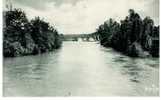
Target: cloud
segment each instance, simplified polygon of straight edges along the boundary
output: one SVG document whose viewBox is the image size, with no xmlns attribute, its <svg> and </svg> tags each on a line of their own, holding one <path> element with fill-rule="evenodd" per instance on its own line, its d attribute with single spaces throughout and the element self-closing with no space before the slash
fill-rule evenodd
<svg viewBox="0 0 161 100">
<path fill-rule="evenodd" d="M 59 6 L 64 3 L 72 3 L 70 4 L 74 5 L 79 1 L 81 0 L 10 0 L 15 4 L 25 6 L 31 7 L 37 9 L 42 9 L 40 10 L 45 9 L 46 9 L 44 5 L 44 4 L 49 3 L 53 3 L 54 1 L 55 5 L 55 6 Z"/>
<path fill-rule="evenodd" d="M 15 7 L 22 8 L 27 14 L 27 15 L 30 19 L 35 17 L 36 16 L 40 16 L 55 26 L 58 30 L 60 32 L 64 34 L 73 34 L 90 33 L 95 31 L 97 27 L 101 24 L 106 20 L 110 18 L 113 18 L 118 21 L 125 18 L 128 14 L 128 9 L 132 8 L 141 15 L 142 18 L 146 17 L 144 16 L 149 16 L 153 18 L 156 24 L 160 23 L 159 22 L 159 0 L 13 0 L 13 4 Z"/>
</svg>

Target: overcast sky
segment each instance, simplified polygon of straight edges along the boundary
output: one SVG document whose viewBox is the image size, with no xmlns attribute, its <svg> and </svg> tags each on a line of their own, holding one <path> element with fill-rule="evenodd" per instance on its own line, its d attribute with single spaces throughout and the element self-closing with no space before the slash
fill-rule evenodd
<svg viewBox="0 0 161 100">
<path fill-rule="evenodd" d="M 132 8 L 133 9 L 140 14 L 140 15 L 143 19 L 146 16 L 150 16 L 153 20 L 154 18 L 154 23 L 158 25 L 159 21 L 159 0 L 10 0 L 13 2 L 13 6 L 17 8 L 22 8 L 30 19 L 36 17 L 34 16 L 39 16 L 50 23 L 51 24 L 55 26 L 60 33 L 67 34 L 73 34 L 90 33 L 95 31 L 97 27 L 101 24 L 106 20 L 110 18 L 112 18 L 118 21 L 125 18 L 128 14 L 128 9 Z"/>
</svg>

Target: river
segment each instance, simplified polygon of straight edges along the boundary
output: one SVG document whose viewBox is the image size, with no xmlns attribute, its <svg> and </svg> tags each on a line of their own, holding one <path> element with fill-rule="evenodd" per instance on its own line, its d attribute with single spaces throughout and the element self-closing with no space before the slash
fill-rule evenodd
<svg viewBox="0 0 161 100">
<path fill-rule="evenodd" d="M 3 68 L 3 95 L 6 96 L 159 96 L 159 58 L 131 58 L 121 54 L 117 52 L 110 48 L 105 48 L 101 46 L 95 42 L 64 42 L 62 48 L 59 49 L 52 52 L 46 53 L 39 55 L 33 56 L 29 56 L 10 58 L 5 58 L 3 62 L 4 67 Z"/>
</svg>

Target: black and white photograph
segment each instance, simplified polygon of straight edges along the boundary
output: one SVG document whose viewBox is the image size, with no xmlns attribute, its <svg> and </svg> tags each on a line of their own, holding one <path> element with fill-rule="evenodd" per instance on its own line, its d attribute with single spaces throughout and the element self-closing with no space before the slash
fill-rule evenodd
<svg viewBox="0 0 161 100">
<path fill-rule="evenodd" d="M 160 70 L 159 66 L 160 50 L 159 46 L 160 44 L 160 23 L 159 12 L 160 0 L 2 0 L 2 18 L 3 24 L 1 25 L 2 29 L 2 55 L 3 60 L 2 69 L 2 96 L 5 97 L 160 97 Z"/>
</svg>

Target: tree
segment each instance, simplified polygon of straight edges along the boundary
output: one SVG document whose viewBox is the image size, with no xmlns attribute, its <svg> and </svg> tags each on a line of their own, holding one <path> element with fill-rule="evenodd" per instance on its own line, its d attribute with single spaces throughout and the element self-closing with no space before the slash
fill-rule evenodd
<svg viewBox="0 0 161 100">
<path fill-rule="evenodd" d="M 141 41 L 140 41 L 142 46 L 144 50 L 148 50 L 149 49 L 147 45 L 146 44 L 147 40 L 151 35 L 152 37 L 154 23 L 152 19 L 149 17 L 145 17 L 143 21 L 143 24 L 142 29 L 143 27 L 141 37 Z"/>
<path fill-rule="evenodd" d="M 4 20 L 5 25 L 3 28 L 4 37 L 3 46 L 4 56 L 13 56 L 11 57 L 24 55 L 35 54 L 50 51 L 59 47 L 60 47 L 61 43 L 61 42 L 58 32 L 51 26 L 46 22 L 38 17 L 30 21 L 28 21 L 28 20 L 25 13 L 20 9 L 15 9 L 13 10 L 4 12 L 4 16 L 3 16 L 5 20 Z"/>
<path fill-rule="evenodd" d="M 97 34 L 98 32 L 100 36 L 100 41 L 102 45 L 106 46 L 110 46 L 111 44 L 112 35 L 116 33 L 117 33 L 117 32 L 119 29 L 119 23 L 118 23 L 112 19 L 111 18 L 105 22 L 104 23 L 102 26 L 101 24 L 97 30 Z"/>
<path fill-rule="evenodd" d="M 120 24 L 115 21 L 111 19 L 108 20 L 103 23 L 105 24 L 100 25 L 96 32 L 99 36 L 101 45 L 113 47 L 113 48 L 126 54 L 129 54 L 129 56 L 138 56 L 139 53 L 140 55 L 143 50 L 142 49 L 146 50 L 149 52 L 154 51 L 153 54 L 158 55 L 159 45 L 158 46 L 159 34 L 159 27 L 155 26 L 153 21 L 150 17 L 146 17 L 143 21 L 141 18 L 138 13 L 137 13 L 132 9 L 129 10 L 129 15 L 124 18 L 126 19 L 122 20 L 121 20 Z M 152 45 L 149 45 L 149 43 L 147 47 L 147 43 L 150 41 L 148 40 L 152 40 Z M 155 42 L 153 42 L 154 40 L 155 38 Z M 152 49 L 153 47 L 153 51 Z"/>
</svg>

